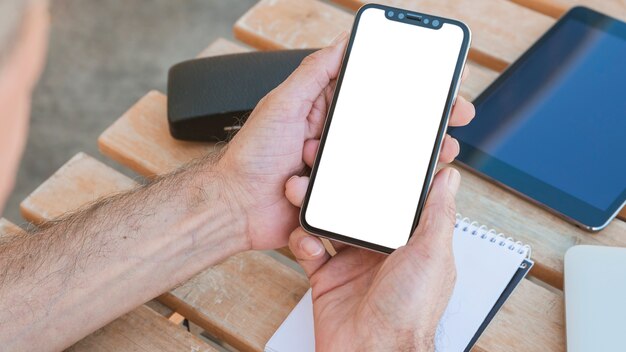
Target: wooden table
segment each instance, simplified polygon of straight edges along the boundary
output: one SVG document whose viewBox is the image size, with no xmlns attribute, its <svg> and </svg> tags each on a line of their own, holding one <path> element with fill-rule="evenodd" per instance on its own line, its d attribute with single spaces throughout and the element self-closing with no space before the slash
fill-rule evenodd
<svg viewBox="0 0 626 352">
<path fill-rule="evenodd" d="M 139 307 L 79 342 L 71 349 L 79 351 L 155 350 L 176 351 L 209 351 L 215 349 L 207 341 L 191 334 L 179 323 L 186 318 L 201 330 L 201 334 L 230 348 L 248 351 L 261 351 L 269 338 L 308 288 L 308 280 L 284 261 L 262 252 L 245 252 L 205 271 L 189 282 L 156 298 L 165 308 L 154 311 L 155 301 Z M 584 232 L 520 198 L 461 169 L 463 179 L 458 198 L 458 210 L 467 216 L 506 232 L 511 236 L 531 245 L 536 265 L 502 309 L 475 347 L 475 351 L 563 351 L 565 346 L 563 291 L 563 255 L 570 246 L 583 243 L 626 247 L 626 222 L 617 218 L 604 230 L 596 235 Z M 534 42 L 569 7 L 582 3 L 626 20 L 626 0 L 561 0 L 557 3 L 540 0 L 391 0 L 383 2 L 396 6 L 460 19 L 469 24 L 473 33 L 473 43 L 469 58 L 470 76 L 461 89 L 461 94 L 472 100 L 510 63 Z M 354 12 L 364 0 L 336 0 L 337 4 L 314 0 L 262 0 L 234 24 L 234 35 L 248 47 L 219 38 L 201 53 L 199 57 L 255 50 L 318 47 L 326 45 L 342 31 L 350 28 Z M 190 160 L 213 150 L 215 145 L 176 141 L 169 136 L 166 121 L 166 95 L 157 91 L 150 91 L 103 133 L 98 141 L 102 153 L 147 178 L 170 171 Z M 101 197 L 135 187 L 135 182 L 85 154 L 78 153 L 20 204 L 23 216 L 36 225 Z M 0 221 L 0 232 L 7 236 L 25 235 L 5 221 Z"/>
</svg>

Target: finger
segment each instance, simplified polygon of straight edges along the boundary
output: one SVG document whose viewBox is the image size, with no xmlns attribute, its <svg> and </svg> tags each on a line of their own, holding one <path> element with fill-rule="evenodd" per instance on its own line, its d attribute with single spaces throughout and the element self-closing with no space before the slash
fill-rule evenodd
<svg viewBox="0 0 626 352">
<path fill-rule="evenodd" d="M 443 163 L 451 163 L 458 155 L 460 151 L 460 146 L 458 141 L 454 138 L 447 134 L 444 138 L 443 144 L 440 152 L 439 161 Z"/>
<path fill-rule="evenodd" d="M 308 127 L 307 138 L 320 138 L 323 128 L 332 100 L 336 86 L 336 79 L 331 81 L 314 103 L 311 112 L 308 117 L 309 122 Z"/>
<path fill-rule="evenodd" d="M 474 105 L 466 100 L 466 99 L 459 95 L 456 100 L 455 104 L 452 111 L 449 123 L 450 126 L 464 126 L 468 124 L 475 116 L 475 110 Z"/>
<path fill-rule="evenodd" d="M 451 250 L 452 240 L 452 236 L 456 219 L 456 211 L 455 196 L 459 187 L 461 178 L 459 172 L 452 168 L 447 167 L 439 171 L 434 179 L 424 208 L 420 218 L 418 226 L 414 234 L 409 241 L 409 245 L 425 248 L 430 252 L 435 255 L 439 253 L 446 254 Z"/>
<path fill-rule="evenodd" d="M 273 97 L 287 102 L 295 100 L 298 102 L 309 102 L 310 105 L 319 97 L 329 84 L 331 80 L 335 79 L 338 75 L 342 57 L 347 41 L 347 33 L 342 33 L 331 46 L 325 48 L 315 52 L 305 58 L 297 69 L 278 87 L 273 91 Z M 307 110 L 311 107 L 308 105 Z"/>
<path fill-rule="evenodd" d="M 305 176 L 293 176 L 286 182 L 285 189 L 285 195 L 291 204 L 297 207 L 301 207 L 304 198 L 306 193 L 309 182 L 309 177 Z"/>
<path fill-rule="evenodd" d="M 331 257 L 326 251 L 320 239 L 308 234 L 300 227 L 293 231 L 289 239 L 289 247 L 298 262 L 302 267 L 309 278 L 316 273 L 318 269 L 328 261 Z"/>
<path fill-rule="evenodd" d="M 303 159 L 306 165 L 310 167 L 312 167 L 314 163 L 317 153 L 319 147 L 320 141 L 316 139 L 308 139 L 310 140 L 306 140 L 303 149 Z"/>
</svg>

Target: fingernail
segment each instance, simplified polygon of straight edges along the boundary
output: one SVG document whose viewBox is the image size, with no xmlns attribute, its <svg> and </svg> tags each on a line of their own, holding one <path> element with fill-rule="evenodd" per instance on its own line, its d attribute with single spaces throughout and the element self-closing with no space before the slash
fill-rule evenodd
<svg viewBox="0 0 626 352">
<path fill-rule="evenodd" d="M 452 193 L 452 194 L 456 195 L 457 192 L 460 185 L 460 183 L 461 177 L 459 172 L 455 169 L 451 168 L 448 174 L 448 185 L 449 189 Z"/>
<path fill-rule="evenodd" d="M 455 138 L 452 138 L 452 139 L 455 143 L 457 147 L 457 150 L 455 158 L 457 157 L 460 152 L 460 145 L 459 141 Z M 457 172 L 458 174 L 458 171 Z"/>
<path fill-rule="evenodd" d="M 347 32 L 346 31 L 342 31 L 331 43 L 331 46 L 334 46 L 338 44 L 347 36 Z"/>
<path fill-rule="evenodd" d="M 315 257 L 319 255 L 325 250 L 321 242 L 311 237 L 304 237 L 300 242 L 300 247 L 303 251 L 305 253 L 310 257 Z"/>
<path fill-rule="evenodd" d="M 298 177 L 297 175 L 294 175 L 290 177 L 286 182 L 287 183 L 294 179 Z"/>
</svg>

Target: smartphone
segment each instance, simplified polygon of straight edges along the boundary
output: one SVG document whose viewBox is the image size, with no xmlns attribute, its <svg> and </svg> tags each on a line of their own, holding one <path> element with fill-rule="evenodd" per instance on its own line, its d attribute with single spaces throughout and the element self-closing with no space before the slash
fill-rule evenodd
<svg viewBox="0 0 626 352">
<path fill-rule="evenodd" d="M 311 172 L 310 183 L 301 209 L 300 220 L 302 227 L 311 234 L 381 252 L 388 253 L 406 244 L 418 222 L 436 166 L 441 145 L 446 132 L 448 119 L 457 93 L 470 42 L 470 29 L 459 21 L 376 4 L 367 4 L 358 11 L 344 56 L 335 91 L 322 134 L 316 159 Z"/>
</svg>

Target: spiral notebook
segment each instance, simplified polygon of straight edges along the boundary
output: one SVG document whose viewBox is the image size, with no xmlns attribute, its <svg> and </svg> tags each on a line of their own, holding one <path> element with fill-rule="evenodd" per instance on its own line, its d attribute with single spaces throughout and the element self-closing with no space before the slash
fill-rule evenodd
<svg viewBox="0 0 626 352">
<path fill-rule="evenodd" d="M 530 259 L 530 247 L 474 221 L 457 215 L 453 240 L 453 248 L 457 273 L 457 279 L 451 298 L 439 324 L 435 340 L 436 351 L 469 351 L 498 311 L 533 265 Z M 310 289 L 272 337 L 265 347 L 265 352 L 285 352 L 292 351 L 315 352 L 313 313 Z"/>
</svg>

